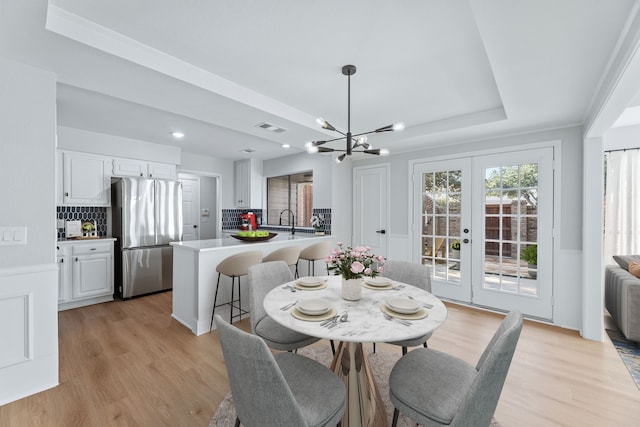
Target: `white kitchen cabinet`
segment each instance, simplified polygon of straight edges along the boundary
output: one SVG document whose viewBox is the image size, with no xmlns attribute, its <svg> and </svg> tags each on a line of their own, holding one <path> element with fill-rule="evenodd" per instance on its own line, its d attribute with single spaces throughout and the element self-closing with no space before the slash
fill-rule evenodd
<svg viewBox="0 0 640 427">
<path fill-rule="evenodd" d="M 70 247 L 65 245 L 58 245 L 57 248 L 58 278 L 58 305 L 68 301 L 71 295 L 71 268 Z"/>
<path fill-rule="evenodd" d="M 114 287 L 113 272 L 113 239 L 105 240 L 62 242 L 58 242 L 58 247 L 64 249 L 58 251 L 59 265 L 61 269 L 59 273 L 59 310 L 63 310 L 113 300 Z"/>
<path fill-rule="evenodd" d="M 142 160 L 130 159 L 121 159 L 117 158 L 113 160 L 113 168 L 112 175 L 122 177 L 131 177 L 154 178 L 175 180 L 177 177 L 176 165 L 171 164 L 148 162 Z"/>
<path fill-rule="evenodd" d="M 234 188 L 235 206 L 239 208 L 258 208 L 262 206 L 262 162 L 252 159 L 234 161 Z"/>
<path fill-rule="evenodd" d="M 110 206 L 110 176 L 111 160 L 103 156 L 73 152 L 62 152 L 62 205 L 81 206 Z"/>
<path fill-rule="evenodd" d="M 250 185 L 251 181 L 250 170 L 250 160 L 241 160 L 234 162 L 234 169 L 235 179 L 234 183 L 235 205 L 240 208 L 250 208 Z"/>
</svg>

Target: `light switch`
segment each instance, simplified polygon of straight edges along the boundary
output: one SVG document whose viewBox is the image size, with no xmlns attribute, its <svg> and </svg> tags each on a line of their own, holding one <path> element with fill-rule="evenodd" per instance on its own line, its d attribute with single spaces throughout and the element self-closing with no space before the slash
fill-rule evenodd
<svg viewBox="0 0 640 427">
<path fill-rule="evenodd" d="M 17 227 L 0 227 L 0 235 L 2 236 L 2 240 L 0 241 L 0 245 L 26 245 L 27 233 L 27 227 L 23 226 L 19 226 Z"/>
</svg>

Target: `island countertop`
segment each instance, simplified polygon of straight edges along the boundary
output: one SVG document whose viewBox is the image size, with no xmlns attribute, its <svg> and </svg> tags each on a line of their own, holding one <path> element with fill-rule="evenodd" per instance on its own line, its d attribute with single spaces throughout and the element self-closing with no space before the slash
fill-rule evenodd
<svg viewBox="0 0 640 427">
<path fill-rule="evenodd" d="M 170 245 L 184 249 L 199 252 L 203 252 L 232 247 L 242 246 L 248 250 L 252 247 L 260 247 L 265 244 L 271 243 L 282 242 L 299 243 L 304 241 L 324 239 L 331 236 L 317 236 L 309 234 L 298 234 L 293 236 L 289 233 L 280 233 L 268 240 L 253 242 L 249 242 L 237 239 L 230 236 L 216 239 L 198 240 L 178 242 L 171 242 Z"/>
<path fill-rule="evenodd" d="M 248 242 L 229 237 L 216 239 L 175 242 L 171 243 L 173 250 L 173 294 L 172 317 L 190 329 L 194 334 L 199 335 L 209 332 L 211 325 L 212 311 L 216 292 L 220 286 L 218 294 L 219 301 L 231 301 L 232 278 L 223 275 L 218 279 L 217 267 L 226 257 L 246 251 L 262 251 L 263 257 L 275 250 L 288 246 L 298 246 L 302 249 L 322 241 L 332 241 L 336 237 L 328 236 L 318 236 L 307 234 L 297 234 L 292 236 L 287 232 L 281 233 L 271 239 L 257 242 Z M 242 295 L 249 296 L 248 282 L 246 276 L 238 279 Z M 308 262 L 300 263 L 299 272 L 301 276 L 310 274 Z M 220 306 L 216 312 L 226 318 L 229 312 L 227 306 Z M 241 304 L 244 309 L 249 310 L 249 298 L 244 297 Z M 318 260 L 318 271 L 324 271 L 325 260 Z"/>
</svg>

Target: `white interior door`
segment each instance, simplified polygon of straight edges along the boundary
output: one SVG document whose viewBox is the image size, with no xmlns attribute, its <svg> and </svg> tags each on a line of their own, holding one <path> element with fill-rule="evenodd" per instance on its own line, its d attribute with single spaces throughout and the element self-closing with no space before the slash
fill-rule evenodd
<svg viewBox="0 0 640 427">
<path fill-rule="evenodd" d="M 419 209 L 415 209 L 413 224 L 415 248 L 421 263 L 429 266 L 432 274 L 432 290 L 435 295 L 463 302 L 471 302 L 471 271 L 470 267 L 471 217 L 471 193 L 469 189 L 471 173 L 471 162 L 469 158 L 416 164 L 413 173 L 414 200 L 419 201 Z"/>
<path fill-rule="evenodd" d="M 388 256 L 387 251 L 388 211 L 388 196 L 389 192 L 388 169 L 387 165 L 359 168 L 354 168 L 354 209 L 353 228 L 354 232 L 353 241 L 354 246 L 363 245 L 371 247 L 371 252 L 377 255 Z"/>
<path fill-rule="evenodd" d="M 184 178 L 178 179 L 182 183 L 183 195 L 182 200 L 183 222 L 183 241 L 198 240 L 200 239 L 200 187 L 198 179 Z"/>
</svg>

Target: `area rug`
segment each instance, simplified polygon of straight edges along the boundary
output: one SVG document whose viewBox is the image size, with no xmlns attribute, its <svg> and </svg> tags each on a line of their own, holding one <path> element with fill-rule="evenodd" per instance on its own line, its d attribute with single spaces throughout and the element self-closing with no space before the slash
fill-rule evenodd
<svg viewBox="0 0 640 427">
<path fill-rule="evenodd" d="M 376 351 L 378 352 L 368 354 L 369 360 L 373 374 L 384 402 L 388 418 L 388 425 L 391 425 L 394 409 L 389 397 L 388 380 L 390 371 L 401 355 L 400 353 L 395 353 L 384 351 Z M 231 393 L 228 393 L 218 407 L 210 422 L 209 427 L 230 427 L 234 426 L 236 416 L 233 404 Z M 320 347 L 304 348 L 298 353 L 316 360 L 329 367 L 332 357 L 330 349 L 327 347 Z M 417 424 L 401 414 L 397 424 L 398 427 L 415 427 Z M 490 427 L 500 427 L 499 423 L 494 420 Z"/>
<path fill-rule="evenodd" d="M 639 389 L 640 389 L 640 349 L 634 342 L 628 341 L 625 338 L 619 331 L 606 329 L 607 333 L 617 351 Z"/>
</svg>

